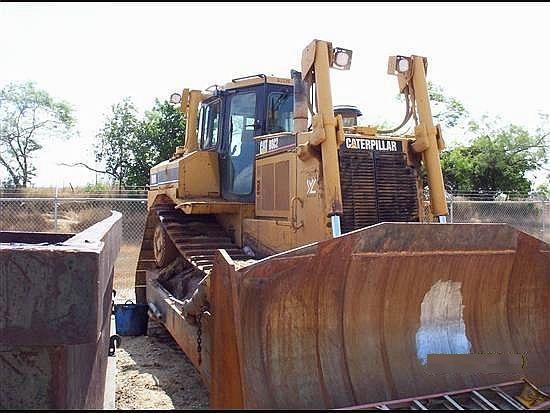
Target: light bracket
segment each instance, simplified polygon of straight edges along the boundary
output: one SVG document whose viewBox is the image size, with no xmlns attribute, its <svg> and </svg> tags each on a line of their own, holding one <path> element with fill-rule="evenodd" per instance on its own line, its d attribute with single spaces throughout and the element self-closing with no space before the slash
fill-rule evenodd
<svg viewBox="0 0 550 413">
<path fill-rule="evenodd" d="M 351 65 L 352 56 L 353 50 L 336 47 L 332 49 L 331 60 L 331 64 L 330 66 L 336 69 L 341 70 L 349 70 Z"/>
</svg>

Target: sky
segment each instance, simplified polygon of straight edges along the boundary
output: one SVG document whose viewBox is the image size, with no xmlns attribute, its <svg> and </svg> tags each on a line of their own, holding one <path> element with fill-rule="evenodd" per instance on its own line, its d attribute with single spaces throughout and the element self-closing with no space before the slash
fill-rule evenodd
<svg viewBox="0 0 550 413">
<path fill-rule="evenodd" d="M 548 70 L 550 66 L 550 3 L 348 3 L 344 2 L 216 3 L 55 3 L 0 2 L 0 88 L 10 82 L 31 80 L 54 97 L 71 103 L 77 121 L 75 138 L 65 141 L 44 142 L 45 150 L 34 160 L 38 174 L 33 181 L 35 186 L 78 186 L 96 182 L 96 174 L 83 168 L 72 168 L 58 164 L 82 162 L 95 166 L 93 148 L 96 136 L 113 104 L 130 96 L 140 111 L 151 109 L 156 98 L 163 100 L 185 88 L 204 89 L 213 84 L 224 84 L 233 78 L 260 73 L 289 78 L 291 69 L 300 70 L 302 50 L 314 39 L 330 41 L 333 45 L 353 50 L 351 71 L 331 71 L 333 103 L 357 105 L 363 112 L 362 124 L 374 124 L 381 121 L 399 124 L 404 110 L 397 101 L 397 80 L 386 73 L 388 55 L 421 55 L 428 58 L 428 79 L 442 87 L 447 95 L 458 98 L 473 115 L 490 114 L 532 129 L 536 127 L 539 112 L 550 113 Z M 449 143 L 462 137 L 445 135 Z"/>
</svg>

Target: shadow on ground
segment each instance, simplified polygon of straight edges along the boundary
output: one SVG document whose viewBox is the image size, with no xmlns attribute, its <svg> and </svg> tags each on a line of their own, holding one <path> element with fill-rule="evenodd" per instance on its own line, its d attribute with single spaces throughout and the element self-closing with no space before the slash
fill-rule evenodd
<svg viewBox="0 0 550 413">
<path fill-rule="evenodd" d="M 117 350 L 116 409 L 192 409 L 209 408 L 209 398 L 207 389 L 196 370 L 183 352 L 164 328 L 159 326 L 153 326 L 148 336 L 123 336 L 120 346 Z"/>
</svg>

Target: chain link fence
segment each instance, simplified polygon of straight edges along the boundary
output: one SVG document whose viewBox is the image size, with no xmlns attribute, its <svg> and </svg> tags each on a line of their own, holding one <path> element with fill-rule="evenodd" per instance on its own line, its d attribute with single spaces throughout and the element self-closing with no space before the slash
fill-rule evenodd
<svg viewBox="0 0 550 413">
<path fill-rule="evenodd" d="M 449 223 L 507 223 L 544 241 L 550 242 L 550 201 L 483 201 L 461 200 L 452 200 L 448 202 L 449 215 L 448 220 Z"/>
<path fill-rule="evenodd" d="M 1 197 L 0 202 L 0 231 L 28 231 L 70 233 L 76 233 L 109 216 L 111 210 L 122 212 L 123 244 L 139 245 L 142 239 L 147 212 L 147 198 L 130 198 L 38 197 Z M 449 215 L 447 223 L 507 223 L 536 237 L 550 242 L 550 201 L 487 201 L 451 199 L 448 203 Z"/>
<path fill-rule="evenodd" d="M 110 194 L 110 196 L 92 197 L 88 194 L 61 194 L 57 196 L 50 194 L 0 194 L 0 231 L 51 232 L 70 234 L 79 232 L 109 216 L 113 209 L 122 213 L 122 246 L 115 265 L 115 273 L 114 288 L 124 297 L 132 298 L 135 274 L 147 215 L 147 201 L 144 194 Z M 493 223 L 506 222 L 540 239 L 550 242 L 550 201 L 480 201 L 449 199 L 449 216 L 446 222 L 455 223 L 467 223 L 476 222 Z"/>
<path fill-rule="evenodd" d="M 43 198 L 19 197 L 17 198 L 0 198 L 0 231 L 27 231 L 40 232 L 77 233 L 110 216 L 112 209 L 122 213 L 122 244 L 141 244 L 147 212 L 147 201 L 143 198 L 68 198 L 61 197 Z"/>
</svg>

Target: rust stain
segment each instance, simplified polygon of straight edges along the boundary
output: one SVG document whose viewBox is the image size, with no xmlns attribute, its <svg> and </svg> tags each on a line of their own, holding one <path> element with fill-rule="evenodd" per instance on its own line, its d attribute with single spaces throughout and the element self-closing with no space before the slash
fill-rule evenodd
<svg viewBox="0 0 550 413">
<path fill-rule="evenodd" d="M 452 390 L 517 379 L 519 360 L 513 359 L 498 372 L 472 374 L 471 369 L 456 369 L 456 358 L 439 358 L 440 370 L 449 374 L 436 375 L 427 368 L 426 362 L 435 355 L 474 355 L 486 352 L 508 352 L 527 353 L 531 359 L 522 372 L 536 378 L 537 383 L 550 384 L 549 372 L 539 366 L 550 365 L 549 342 L 550 322 L 546 316 L 550 310 L 549 257 L 541 252 L 548 246 L 505 225 L 441 225 L 381 224 L 255 263 L 232 273 L 237 300 L 233 307 L 242 386 L 242 408 L 332 408 Z M 216 363 L 218 352 L 228 345 L 227 341 L 222 344 L 213 343 L 212 363 Z M 535 334 L 529 326 L 537 326 Z"/>
<path fill-rule="evenodd" d="M 0 409 L 102 409 L 108 352 L 114 263 L 119 250 L 122 233 L 121 214 L 114 211 L 111 216 L 76 235 L 63 241 L 54 233 L 50 245 L 46 235 L 36 236 L 31 233 L 23 233 L 22 240 L 40 239 L 45 245 L 19 243 L 11 244 L 0 243 L 0 315 Z M 0 232 L 0 240 L 10 239 L 13 243 L 16 235 L 12 233 L 5 236 Z"/>
</svg>

